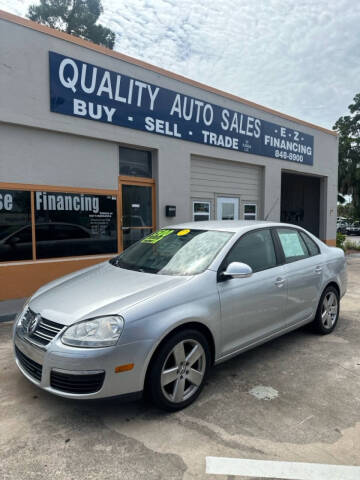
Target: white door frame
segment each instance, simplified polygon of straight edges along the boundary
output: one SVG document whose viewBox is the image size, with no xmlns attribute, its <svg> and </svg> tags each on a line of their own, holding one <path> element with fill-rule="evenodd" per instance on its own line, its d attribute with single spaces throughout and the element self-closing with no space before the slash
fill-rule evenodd
<svg viewBox="0 0 360 480">
<path fill-rule="evenodd" d="M 225 203 L 230 203 L 234 205 L 234 220 L 239 220 L 239 198 L 237 197 L 233 197 L 217 196 L 216 199 L 216 216 L 217 220 L 222 220 L 222 205 Z"/>
</svg>

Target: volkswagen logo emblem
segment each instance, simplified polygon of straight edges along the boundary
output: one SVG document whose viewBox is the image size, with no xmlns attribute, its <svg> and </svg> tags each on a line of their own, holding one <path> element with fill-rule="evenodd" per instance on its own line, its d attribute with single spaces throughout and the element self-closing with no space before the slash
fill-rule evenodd
<svg viewBox="0 0 360 480">
<path fill-rule="evenodd" d="M 41 315 L 40 314 L 36 314 L 29 322 L 27 326 L 27 334 L 30 335 L 35 331 L 41 319 Z"/>
</svg>

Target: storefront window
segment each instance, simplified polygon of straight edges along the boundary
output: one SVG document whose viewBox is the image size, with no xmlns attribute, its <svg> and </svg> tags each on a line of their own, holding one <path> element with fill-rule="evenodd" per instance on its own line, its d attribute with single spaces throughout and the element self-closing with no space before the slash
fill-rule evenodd
<svg viewBox="0 0 360 480">
<path fill-rule="evenodd" d="M 30 192 L 15 190 L 0 190 L 0 261 L 28 260 L 32 260 L 32 241 L 31 218 L 31 207 Z"/>
<path fill-rule="evenodd" d="M 117 229 L 116 206 L 116 196 L 79 193 L 51 192 L 35 191 L 34 195 L 35 211 L 36 255 L 37 259 L 84 255 L 113 253 L 117 252 Z"/>
<path fill-rule="evenodd" d="M 210 202 L 199 202 L 195 201 L 197 202 L 193 202 L 193 221 L 199 221 L 210 220 Z"/>
<path fill-rule="evenodd" d="M 120 175 L 141 177 L 152 178 L 152 165 L 151 152 L 142 150 L 132 149 L 127 148 L 119 147 L 120 173 Z"/>
<path fill-rule="evenodd" d="M 247 220 L 256 220 L 257 208 L 256 204 L 245 204 L 244 207 L 244 219 Z"/>
</svg>

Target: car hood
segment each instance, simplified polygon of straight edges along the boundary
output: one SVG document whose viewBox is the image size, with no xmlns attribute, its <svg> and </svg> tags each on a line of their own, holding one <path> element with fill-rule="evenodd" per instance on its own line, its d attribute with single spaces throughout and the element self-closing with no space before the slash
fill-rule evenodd
<svg viewBox="0 0 360 480">
<path fill-rule="evenodd" d="M 70 325 L 80 320 L 97 316 L 111 314 L 123 314 L 130 308 L 138 303 L 177 287 L 190 280 L 193 277 L 158 275 L 123 269 L 114 266 L 107 262 L 67 276 L 63 279 L 59 279 L 41 288 L 30 301 L 29 306 L 33 311 L 50 320 L 66 325 Z"/>
</svg>

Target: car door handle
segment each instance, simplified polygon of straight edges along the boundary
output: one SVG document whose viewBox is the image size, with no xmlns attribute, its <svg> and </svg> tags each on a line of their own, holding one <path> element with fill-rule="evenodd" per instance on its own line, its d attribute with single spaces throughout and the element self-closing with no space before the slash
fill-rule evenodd
<svg viewBox="0 0 360 480">
<path fill-rule="evenodd" d="M 322 272 L 322 267 L 321 266 L 317 266 L 315 269 L 315 272 L 319 274 Z"/>
<path fill-rule="evenodd" d="M 278 277 L 274 283 L 274 285 L 278 287 L 279 288 L 283 287 L 285 283 L 285 279 L 280 277 Z"/>
</svg>

